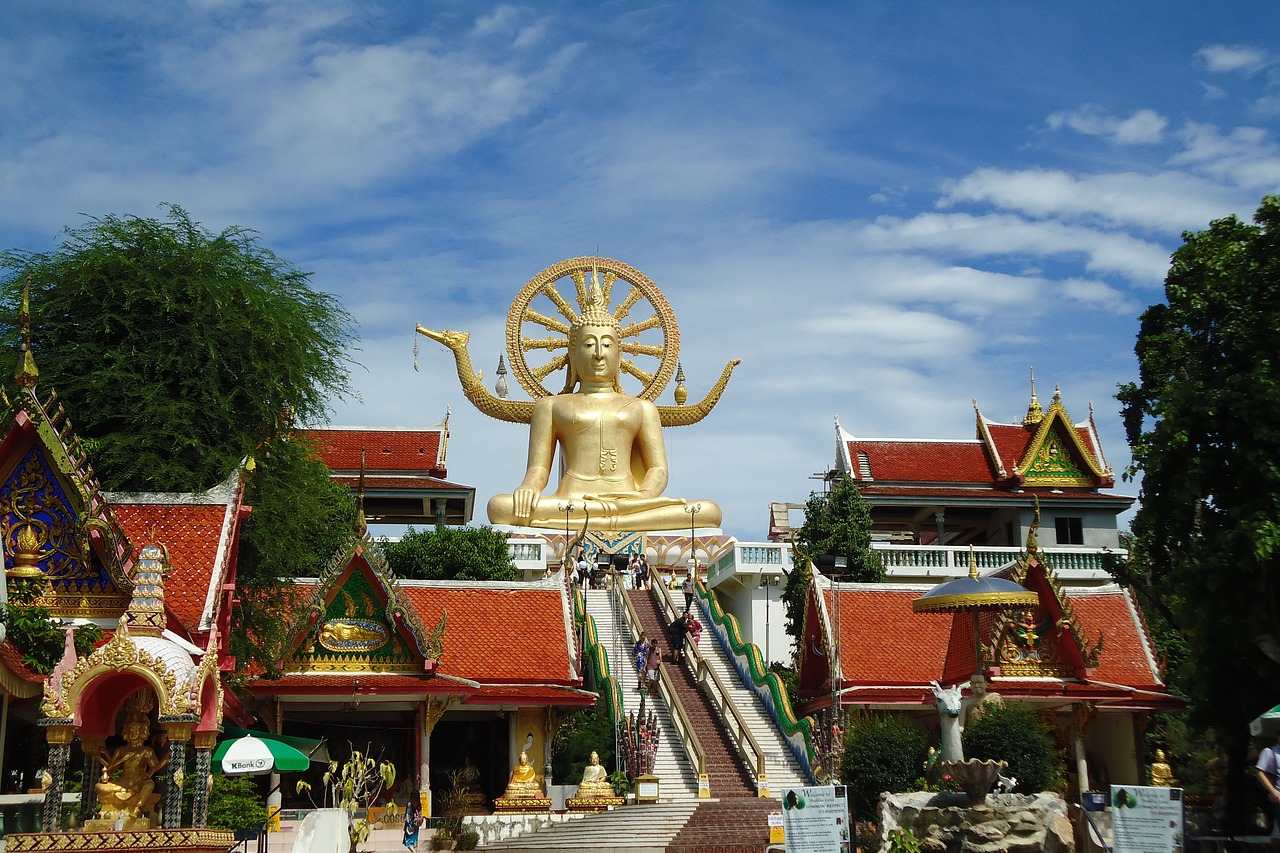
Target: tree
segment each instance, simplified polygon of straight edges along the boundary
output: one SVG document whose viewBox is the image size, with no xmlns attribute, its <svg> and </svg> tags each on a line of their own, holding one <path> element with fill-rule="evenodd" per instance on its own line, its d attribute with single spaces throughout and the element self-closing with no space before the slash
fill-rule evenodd
<svg viewBox="0 0 1280 853">
<path fill-rule="evenodd" d="M 259 244 L 256 233 L 236 226 L 211 234 L 178 206 L 167 206 L 164 219 L 106 216 L 69 231 L 61 245 L 50 253 L 10 252 L 0 253 L 0 341 L 10 365 L 17 348 L 17 308 L 23 286 L 30 289 L 35 355 L 43 387 L 56 387 L 91 455 L 104 488 L 125 491 L 199 491 L 224 480 L 248 455 L 260 462 L 247 487 L 254 512 L 243 529 L 245 551 L 238 570 L 250 595 L 242 597 L 244 624 L 254 630 L 272 624 L 263 585 L 318 570 L 336 549 L 332 535 L 350 530 L 354 508 L 335 488 L 318 462 L 306 460 L 288 438 L 289 421 L 323 421 L 329 400 L 349 393 L 347 352 L 351 339 L 351 320 L 332 296 L 311 289 L 309 276 Z"/>
<path fill-rule="evenodd" d="M 419 531 L 411 527 L 399 541 L 387 541 L 383 547 L 389 566 L 399 578 L 437 580 L 519 580 L 519 575 L 510 556 L 505 535 L 487 526 L 459 528 L 442 527 Z"/>
<path fill-rule="evenodd" d="M 1280 324 L 1280 197 L 1264 197 L 1251 225 L 1232 216 L 1212 222 L 1207 230 L 1184 234 L 1165 281 L 1166 302 L 1151 306 L 1142 314 L 1136 348 L 1140 382 L 1123 385 L 1118 393 L 1134 461 L 1126 476 L 1142 475 L 1141 504 L 1133 525 L 1144 581 L 1137 588 L 1148 608 L 1160 614 L 1186 641 L 1186 672 L 1182 682 L 1191 702 L 1191 718 L 1201 730 L 1212 729 L 1228 755 L 1228 806 L 1236 826 L 1244 822 L 1246 785 L 1253 784 L 1244 771 L 1249 720 L 1275 703 L 1270 687 L 1280 673 L 1280 589 L 1277 585 L 1280 549 L 1280 353 L 1275 336 Z"/>
<path fill-rule="evenodd" d="M 878 557 L 870 551 L 871 520 L 869 507 L 863 499 L 854 481 L 848 475 L 842 474 L 832 481 L 828 491 L 811 493 L 805 506 L 805 521 L 793 540 L 795 569 L 789 573 L 782 597 L 786 607 L 786 631 L 799 643 L 803 623 L 806 593 L 809 581 L 808 563 L 829 555 L 846 557 L 848 567 L 840 573 L 840 580 L 876 582 L 884 579 L 884 571 Z"/>
</svg>

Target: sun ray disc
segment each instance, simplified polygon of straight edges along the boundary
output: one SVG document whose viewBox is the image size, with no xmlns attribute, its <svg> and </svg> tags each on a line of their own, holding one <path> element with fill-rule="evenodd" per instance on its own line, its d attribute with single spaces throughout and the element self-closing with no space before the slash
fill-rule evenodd
<svg viewBox="0 0 1280 853">
<path fill-rule="evenodd" d="M 616 273 L 609 271 L 605 273 L 602 284 L 603 305 L 607 308 L 611 301 L 613 284 L 617 277 Z"/>
<path fill-rule="evenodd" d="M 536 311 L 532 309 L 526 309 L 523 319 L 528 322 L 536 323 L 552 331 L 558 332 L 562 334 L 568 335 L 570 328 L 568 324 L 560 321 Z"/>
<path fill-rule="evenodd" d="M 631 354 L 646 355 L 661 358 L 665 352 L 665 348 L 659 345 L 655 345 L 634 343 L 624 343 L 620 346 L 623 352 Z"/>
<path fill-rule="evenodd" d="M 529 351 L 537 349 L 545 349 L 549 351 L 557 349 L 568 349 L 568 339 L 561 337 L 547 337 L 545 338 L 537 338 L 521 339 L 521 347 L 523 351 Z"/>
<path fill-rule="evenodd" d="M 661 326 L 661 319 L 656 315 L 646 320 L 622 328 L 620 332 L 620 338 L 632 337 L 641 333 L 641 332 Z"/>
<path fill-rule="evenodd" d="M 647 372 L 640 368 L 628 359 L 623 359 L 620 363 L 621 370 L 636 378 L 646 385 L 652 382 L 654 378 L 653 374 Z"/>
<path fill-rule="evenodd" d="M 585 270 L 575 270 L 570 273 L 575 286 L 578 305 L 580 311 L 585 311 L 587 302 L 585 280 Z"/>
<path fill-rule="evenodd" d="M 558 356 L 545 364 L 531 370 L 531 373 L 539 382 L 551 373 L 565 366 L 568 360 L 568 355 L 566 353 Z"/>
<path fill-rule="evenodd" d="M 549 298 L 564 317 L 571 323 L 577 320 L 578 315 L 566 301 L 556 288 L 554 281 L 545 283 L 542 287 L 542 292 Z"/>
<path fill-rule="evenodd" d="M 633 286 L 614 313 L 615 318 L 620 322 L 625 318 L 632 308 L 640 299 L 643 295 L 639 289 Z"/>
</svg>

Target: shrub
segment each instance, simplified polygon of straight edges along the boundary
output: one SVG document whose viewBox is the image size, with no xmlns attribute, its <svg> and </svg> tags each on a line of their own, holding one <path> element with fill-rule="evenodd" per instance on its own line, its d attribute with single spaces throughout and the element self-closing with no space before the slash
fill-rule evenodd
<svg viewBox="0 0 1280 853">
<path fill-rule="evenodd" d="M 868 715 L 852 719 L 846 735 L 842 773 L 843 781 L 848 787 L 850 803 L 856 815 L 866 818 L 875 817 L 880 792 L 913 790 L 915 781 L 919 776 L 928 741 L 925 732 L 900 717 L 888 715 Z"/>
<path fill-rule="evenodd" d="M 434 851 L 445 850 L 449 849 L 454 842 L 448 835 L 437 832 L 430 840 L 429 845 L 430 850 Z"/>
<path fill-rule="evenodd" d="M 1005 704 L 986 709 L 980 717 L 967 725 L 963 733 L 963 745 L 966 758 L 1005 760 L 1009 764 L 1005 773 L 1017 779 L 1017 792 L 1032 793 L 1056 789 L 1061 786 L 1063 776 L 1061 764 L 1051 731 L 1047 723 L 1030 707 L 1017 704 Z"/>
<path fill-rule="evenodd" d="M 261 828 L 267 817 L 266 809 L 255 784 L 248 778 L 237 778 L 215 775 L 212 791 L 210 795 L 207 825 L 211 828 L 235 831 Z"/>
<path fill-rule="evenodd" d="M 455 847 L 456 850 L 475 850 L 479 842 L 479 836 L 477 832 L 468 828 L 458 835 Z"/>
</svg>

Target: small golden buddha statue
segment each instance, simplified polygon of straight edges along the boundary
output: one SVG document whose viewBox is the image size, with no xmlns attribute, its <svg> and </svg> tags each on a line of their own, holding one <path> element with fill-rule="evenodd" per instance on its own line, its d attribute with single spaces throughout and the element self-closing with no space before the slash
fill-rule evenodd
<svg viewBox="0 0 1280 853">
<path fill-rule="evenodd" d="M 534 768 L 529 762 L 528 752 L 521 751 L 518 765 L 512 771 L 508 785 L 503 795 L 504 799 L 542 798 L 544 794 L 540 781 Z"/>
<path fill-rule="evenodd" d="M 582 779 L 575 795 L 566 804 L 571 811 L 601 811 L 611 806 L 621 805 L 625 802 L 624 798 L 617 796 L 608 780 L 606 769 L 601 765 L 597 752 L 591 751 L 589 762 L 584 769 Z"/>
<path fill-rule="evenodd" d="M 1165 754 L 1162 749 L 1157 749 L 1155 753 L 1155 761 L 1149 766 L 1149 784 L 1154 787 L 1173 787 L 1176 783 L 1171 766 L 1167 763 Z"/>
<path fill-rule="evenodd" d="M 160 798 L 154 791 L 155 785 L 153 776 L 167 765 L 167 760 L 161 760 L 153 750 L 145 744 L 149 734 L 149 723 L 143 715 L 131 715 L 125 724 L 123 732 L 126 744 L 113 751 L 103 762 L 101 779 L 96 785 L 99 806 L 98 819 L 102 827 L 111 827 L 123 816 L 125 829 L 149 829 L 157 822 L 155 808 Z M 113 782 L 110 773 L 118 768 L 122 771 Z"/>
<path fill-rule="evenodd" d="M 605 768 L 600 763 L 597 751 L 591 751 L 590 760 L 584 769 L 582 778 L 576 794 L 577 798 L 596 798 L 601 797 L 610 798 L 614 796 L 614 790 L 608 780 Z"/>
</svg>

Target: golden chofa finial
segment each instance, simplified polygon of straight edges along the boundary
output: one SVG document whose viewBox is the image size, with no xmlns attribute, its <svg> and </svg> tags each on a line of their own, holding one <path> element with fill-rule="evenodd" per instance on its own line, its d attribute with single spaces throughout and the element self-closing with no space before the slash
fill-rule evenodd
<svg viewBox="0 0 1280 853">
<path fill-rule="evenodd" d="M 31 326 L 29 300 L 29 281 L 24 279 L 19 314 L 19 329 L 20 335 L 19 356 L 14 378 L 16 383 L 21 387 L 30 389 L 34 387 L 38 379 L 38 372 L 32 351 L 31 342 Z"/>
<path fill-rule="evenodd" d="M 43 536 L 32 521 L 24 521 L 17 529 L 12 564 L 5 574 L 11 579 L 29 579 L 43 577 L 43 572 L 38 565 L 43 556 L 42 552 Z"/>
<path fill-rule="evenodd" d="M 1023 421 L 1023 426 L 1034 426 L 1039 424 L 1043 420 L 1044 416 L 1036 391 L 1034 368 L 1030 367 L 1030 380 L 1031 392 L 1028 410 Z"/>
<path fill-rule="evenodd" d="M 969 547 L 969 558 L 968 575 L 970 579 L 977 580 L 979 577 L 979 573 L 976 558 L 976 553 L 972 543 Z"/>
<path fill-rule="evenodd" d="M 675 386 L 673 394 L 676 405 L 681 406 L 685 405 L 688 397 L 687 389 L 685 383 L 686 379 L 681 362 L 677 362 L 677 369 L 675 377 Z"/>
</svg>

